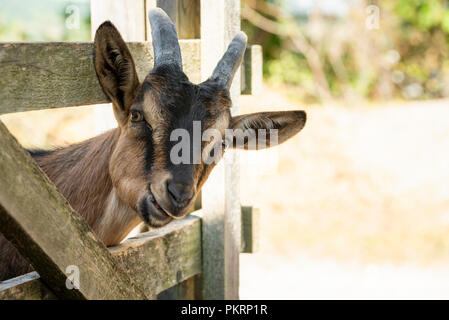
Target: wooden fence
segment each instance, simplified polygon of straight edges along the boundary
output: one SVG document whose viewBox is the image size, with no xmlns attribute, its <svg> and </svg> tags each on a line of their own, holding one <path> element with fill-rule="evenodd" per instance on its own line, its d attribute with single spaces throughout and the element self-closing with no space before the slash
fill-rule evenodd
<svg viewBox="0 0 449 320">
<path fill-rule="evenodd" d="M 254 252 L 257 247 L 257 229 L 258 211 L 249 207 L 240 207 L 238 161 L 233 152 L 215 169 L 202 191 L 202 208 L 184 219 L 175 221 L 162 228 L 139 234 L 115 247 L 107 248 L 97 239 L 83 219 L 73 210 L 51 182 L 0 121 L 0 230 L 32 264 L 37 271 L 0 283 L 0 299 L 47 299 L 64 298 L 89 299 L 238 299 L 239 267 L 239 253 Z M 193 83 L 207 79 L 233 35 L 240 29 L 240 0 L 91 0 L 92 30 L 107 18 L 114 22 L 128 44 L 134 58 L 140 80 L 152 69 L 153 53 L 147 17 L 148 9 L 155 6 L 163 7 L 178 27 L 185 72 Z M 103 103 L 109 102 L 98 83 L 93 66 L 93 43 L 0 43 L 0 114 L 15 112 Z M 238 114 L 238 100 L 240 93 L 251 94 L 261 89 L 261 47 L 249 46 L 246 53 L 241 80 L 236 76 L 231 92 L 234 103 L 232 114 Z M 66 285 L 68 265 L 75 265 L 79 268 L 80 288 L 69 290 Z"/>
</svg>

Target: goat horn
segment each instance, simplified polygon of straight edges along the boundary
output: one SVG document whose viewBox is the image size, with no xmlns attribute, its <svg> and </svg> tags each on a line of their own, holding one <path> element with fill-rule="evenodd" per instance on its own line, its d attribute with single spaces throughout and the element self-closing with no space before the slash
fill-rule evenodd
<svg viewBox="0 0 449 320">
<path fill-rule="evenodd" d="M 154 8 L 149 10 L 149 19 L 151 27 L 154 55 L 154 66 L 158 66 L 164 64 L 174 64 L 182 70 L 182 58 L 176 29 L 173 23 L 167 14 L 161 8 Z"/>
<path fill-rule="evenodd" d="M 215 68 L 211 77 L 211 79 L 225 86 L 229 89 L 231 86 L 233 78 L 239 66 L 241 65 L 246 47 L 247 43 L 247 37 L 244 32 L 240 31 L 232 40 L 223 56 Z"/>
</svg>

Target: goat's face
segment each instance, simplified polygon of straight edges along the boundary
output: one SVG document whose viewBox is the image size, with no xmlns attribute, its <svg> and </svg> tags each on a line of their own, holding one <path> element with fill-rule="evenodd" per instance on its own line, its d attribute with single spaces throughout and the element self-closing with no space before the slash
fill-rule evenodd
<svg viewBox="0 0 449 320">
<path fill-rule="evenodd" d="M 128 204 L 133 205 L 143 220 L 150 225 L 155 227 L 166 223 L 173 218 L 180 218 L 184 216 L 193 202 L 200 187 L 217 161 L 205 164 L 201 152 L 207 152 L 208 142 L 200 142 L 200 151 L 194 150 L 195 139 L 208 129 L 215 129 L 222 134 L 230 125 L 231 118 L 229 108 L 231 103 L 227 89 L 208 83 L 197 85 L 191 84 L 183 73 L 164 65 L 155 68 L 146 78 L 141 85 L 124 121 L 119 123 L 121 131 L 119 141 L 111 159 L 110 171 L 116 191 L 121 198 L 129 199 Z M 195 152 L 200 154 L 200 161 L 194 161 Z M 186 134 L 179 137 L 172 134 L 181 131 Z M 221 152 L 224 148 L 221 140 L 217 142 Z M 193 124 L 199 124 L 195 129 Z M 178 151 L 176 146 L 182 146 Z"/>
<path fill-rule="evenodd" d="M 95 68 L 102 88 L 113 102 L 114 112 L 120 128 L 120 136 L 110 161 L 109 169 L 116 194 L 140 215 L 143 220 L 152 227 L 160 227 L 172 220 L 184 217 L 210 172 L 221 156 L 228 142 L 234 147 L 247 148 L 252 140 L 258 141 L 257 134 L 245 134 L 247 130 L 268 129 L 278 129 L 278 142 L 283 142 L 302 129 L 306 119 L 304 111 L 266 112 L 232 117 L 230 111 L 232 104 L 229 94 L 229 88 L 235 71 L 241 62 L 246 44 L 245 34 L 239 34 L 233 41 L 209 80 L 197 85 L 191 83 L 183 72 L 179 47 L 174 26 L 162 10 L 157 9 L 150 11 L 155 57 L 155 66 L 141 84 L 138 80 L 132 57 L 120 34 L 110 22 L 105 22 L 98 28 L 95 38 Z M 235 144 L 237 137 L 225 129 L 238 129 L 246 138 Z"/>
</svg>

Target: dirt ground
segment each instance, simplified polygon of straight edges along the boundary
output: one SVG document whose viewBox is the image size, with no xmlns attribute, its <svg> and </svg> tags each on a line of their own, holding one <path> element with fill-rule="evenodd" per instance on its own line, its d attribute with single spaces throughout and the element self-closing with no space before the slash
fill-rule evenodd
<svg viewBox="0 0 449 320">
<path fill-rule="evenodd" d="M 275 90 L 265 87 L 264 92 L 256 97 L 241 97 L 241 112 L 295 109 L 305 109 L 308 113 L 308 121 L 303 131 L 296 137 L 282 145 L 266 151 L 241 152 L 242 162 L 241 186 L 243 203 L 261 208 L 260 253 L 241 256 L 241 298 L 449 298 L 449 100 L 406 103 L 394 103 L 366 106 L 320 106 L 308 107 L 297 106 Z M 0 117 L 26 147 L 44 147 L 82 140 L 92 135 L 95 125 L 91 106 L 72 110 L 42 111 Z"/>
<path fill-rule="evenodd" d="M 242 160 L 242 201 L 261 208 L 261 251 L 255 255 L 242 255 L 241 298 L 432 298 L 449 297 L 449 100 L 432 101 L 356 107 L 333 106 L 304 108 L 308 113 L 308 121 L 304 130 L 285 144 L 266 152 L 266 156 Z M 242 112 L 262 110 L 303 109 L 271 90 L 267 90 L 258 97 L 242 97 Z"/>
</svg>

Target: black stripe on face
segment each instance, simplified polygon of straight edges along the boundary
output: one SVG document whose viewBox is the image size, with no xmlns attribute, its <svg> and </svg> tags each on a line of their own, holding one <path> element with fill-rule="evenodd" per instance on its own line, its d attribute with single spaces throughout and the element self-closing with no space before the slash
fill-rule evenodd
<svg viewBox="0 0 449 320">
<path fill-rule="evenodd" d="M 30 149 L 32 150 L 27 149 L 28 153 L 34 158 L 36 157 L 40 157 L 49 155 L 55 151 L 56 150 L 52 150 L 34 149 Z"/>
<path fill-rule="evenodd" d="M 144 137 L 144 149 L 145 147 L 144 154 L 144 171 L 147 175 L 151 173 L 152 165 L 154 161 L 154 147 L 152 135 L 152 131 L 148 128 L 143 129 L 146 130 Z"/>
<path fill-rule="evenodd" d="M 146 198 L 141 201 L 139 210 L 143 215 L 143 217 L 146 223 L 148 220 L 148 213 L 149 211 L 148 202 L 146 199 Z"/>
<path fill-rule="evenodd" d="M 155 160 L 158 162 L 157 169 L 162 165 L 174 175 L 181 175 L 180 171 L 189 176 L 198 176 L 203 174 L 201 168 L 194 168 L 190 165 L 173 165 L 170 160 L 170 150 L 179 141 L 170 141 L 170 134 L 174 129 L 186 129 L 192 138 L 193 121 L 201 121 L 203 131 L 217 120 L 223 112 L 229 113 L 229 108 L 231 104 L 228 91 L 211 81 L 207 81 L 200 85 L 192 84 L 182 71 L 172 69 L 169 65 L 162 65 L 152 70 L 142 86 L 142 92 L 150 91 L 155 97 L 153 103 L 157 103 L 156 111 L 160 111 L 160 123 L 152 124 L 157 135 L 157 143 L 162 145 L 154 145 L 154 140 L 151 135 L 145 138 L 145 172 L 150 173 Z M 193 163 L 193 144 L 191 140 L 190 145 L 190 163 Z M 145 104 L 144 94 L 142 93 L 137 103 Z"/>
</svg>

